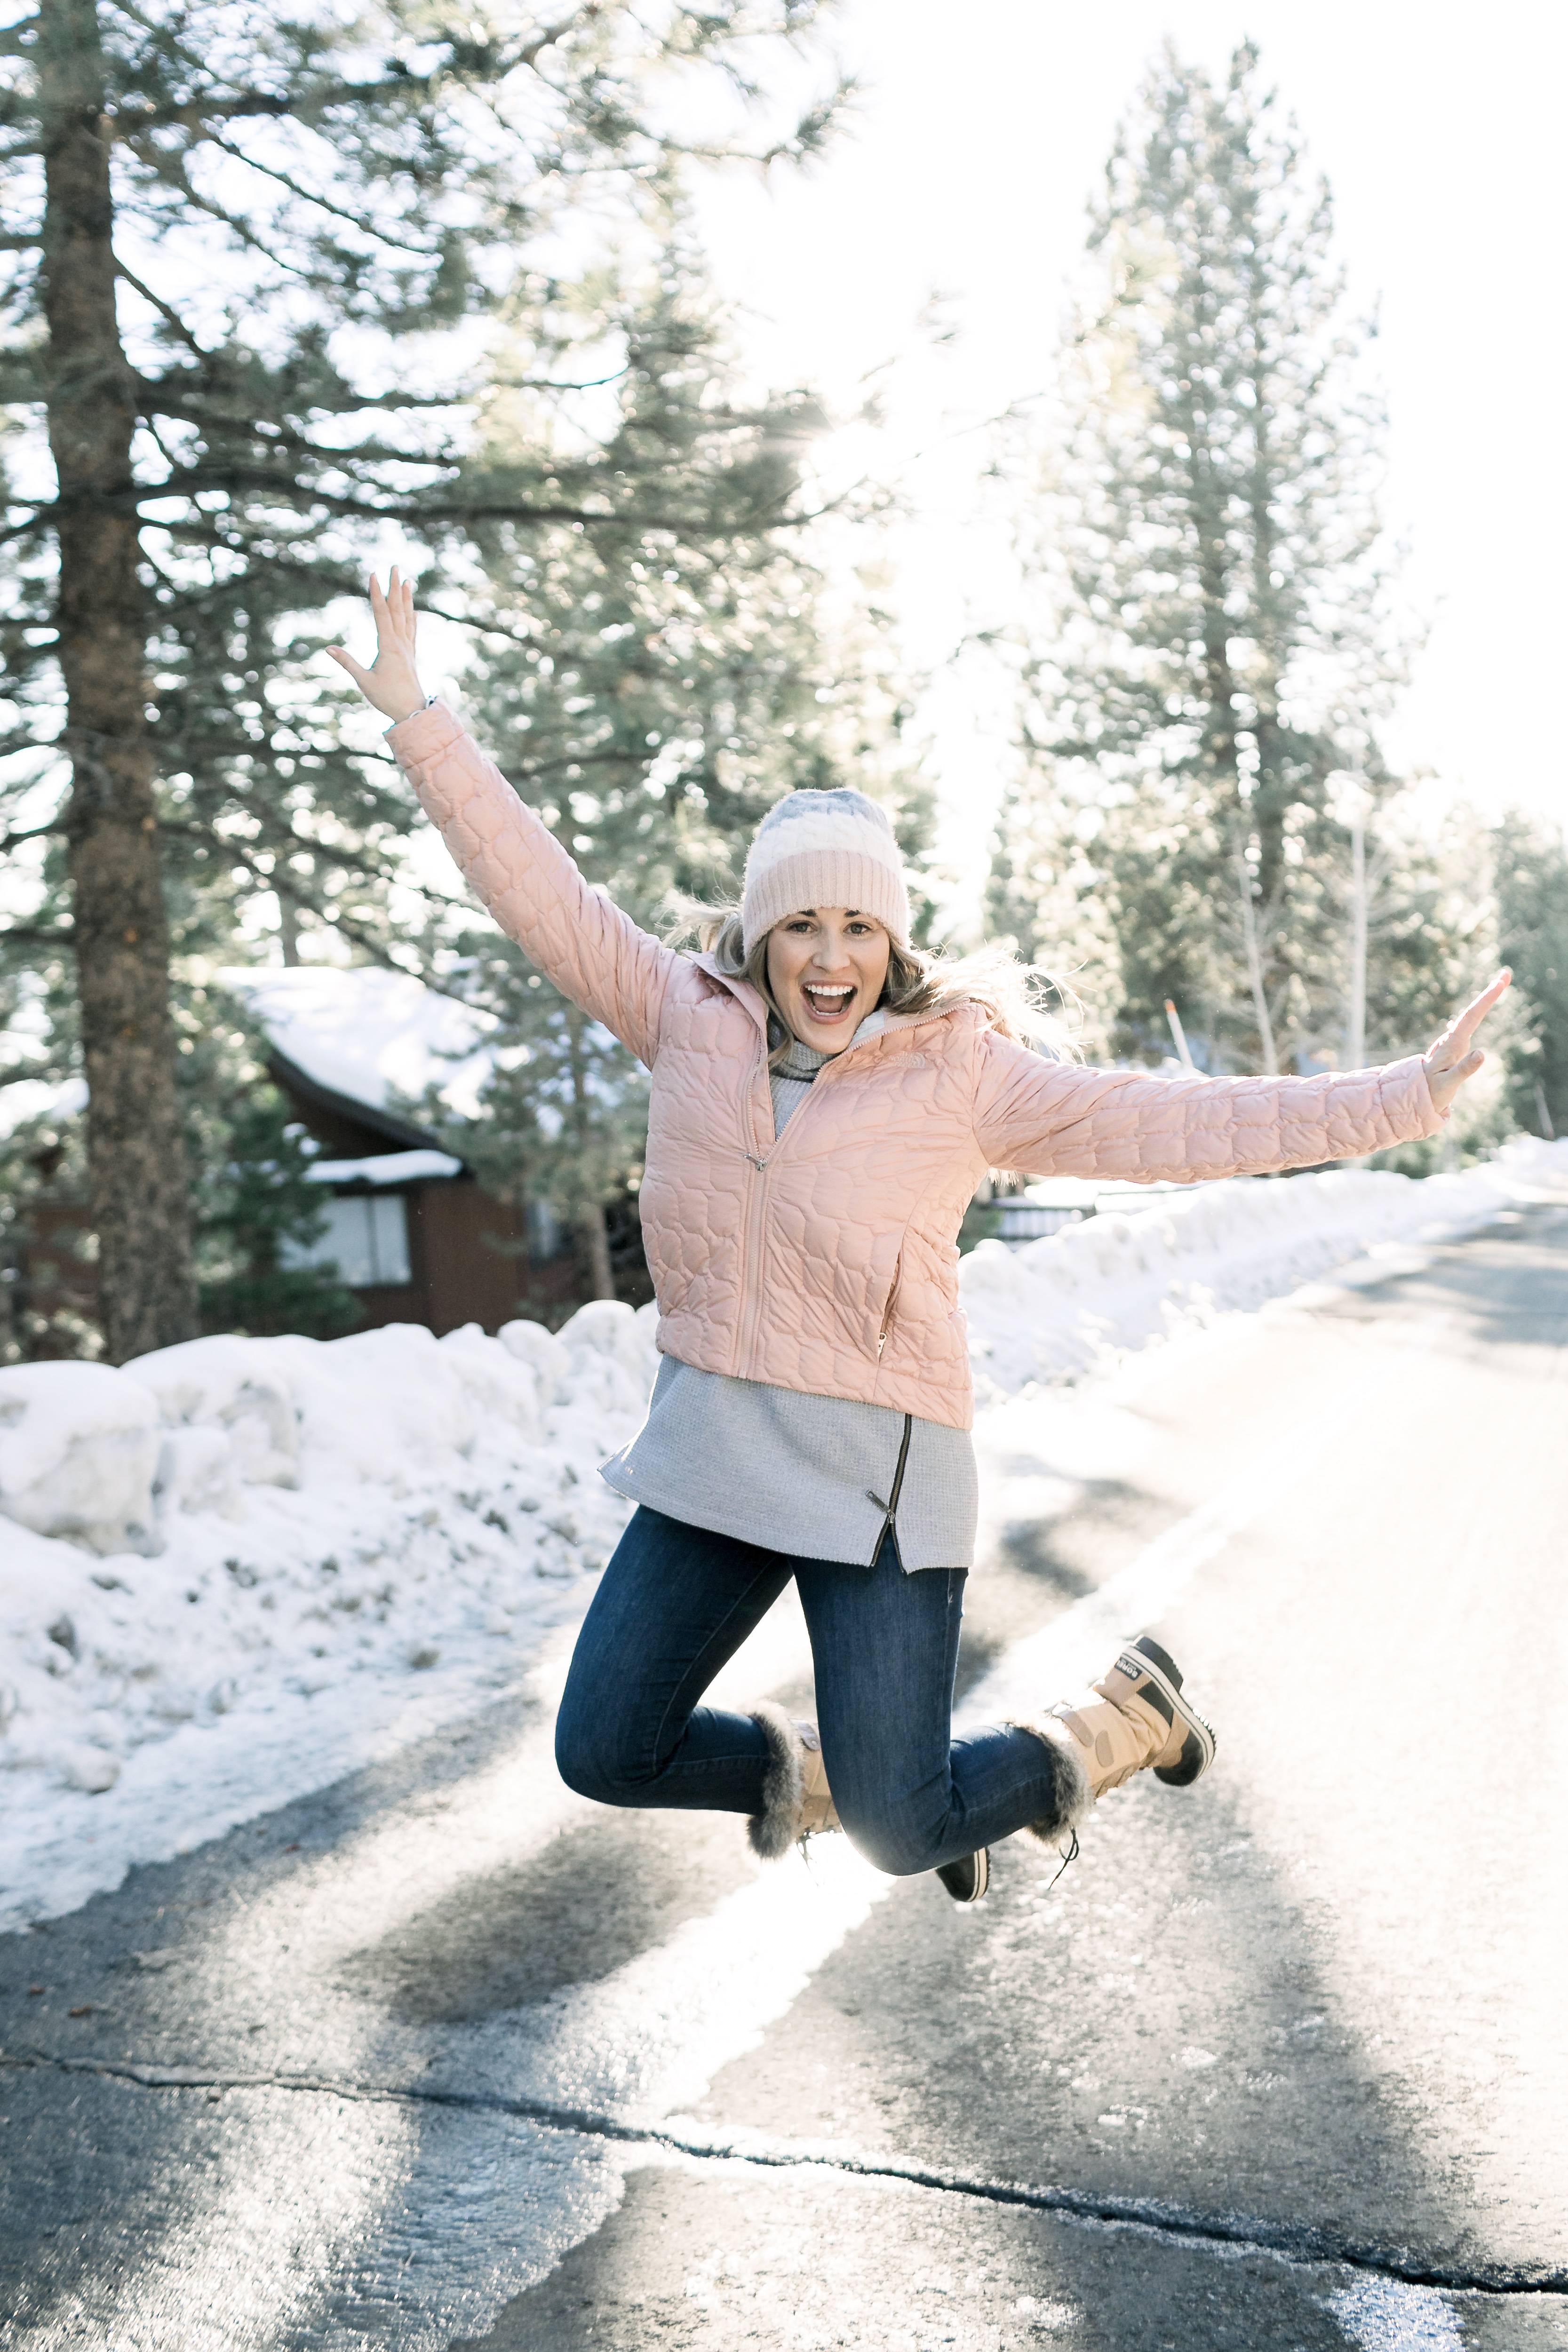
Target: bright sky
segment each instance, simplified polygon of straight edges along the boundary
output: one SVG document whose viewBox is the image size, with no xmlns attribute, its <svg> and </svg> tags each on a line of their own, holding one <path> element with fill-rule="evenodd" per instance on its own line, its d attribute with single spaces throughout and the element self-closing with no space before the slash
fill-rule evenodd
<svg viewBox="0 0 1568 2352">
<path fill-rule="evenodd" d="M 813 379 L 846 406 L 865 373 L 899 353 L 878 464 L 898 466 L 917 520 L 898 541 L 898 599 L 912 658 L 934 667 L 1006 584 L 1005 547 L 973 515 L 981 436 L 963 429 L 1048 384 L 1068 280 L 1080 265 L 1087 201 L 1146 63 L 1164 37 L 1218 73 L 1237 39 L 1249 35 L 1336 196 L 1339 248 L 1358 305 L 1381 304 L 1380 370 L 1392 412 L 1388 518 L 1410 548 L 1403 585 L 1432 629 L 1392 737 L 1393 751 L 1489 811 L 1518 802 L 1568 818 L 1568 772 L 1558 711 L 1568 499 L 1565 456 L 1561 93 L 1568 63 L 1568 11 L 1540 0 L 1505 0 L 1481 13 L 1408 0 L 1255 0 L 1246 10 L 1210 0 L 848 0 L 837 42 L 866 87 L 858 126 L 808 178 L 726 179 L 704 201 L 701 225 L 722 286 L 749 309 L 755 364 L 775 383 Z M 995 685 L 974 670 L 936 688 L 924 715 L 948 813 L 943 846 L 973 891 L 1003 760 L 1005 720 Z M 942 352 L 915 324 L 934 290 L 961 341 Z"/>
</svg>

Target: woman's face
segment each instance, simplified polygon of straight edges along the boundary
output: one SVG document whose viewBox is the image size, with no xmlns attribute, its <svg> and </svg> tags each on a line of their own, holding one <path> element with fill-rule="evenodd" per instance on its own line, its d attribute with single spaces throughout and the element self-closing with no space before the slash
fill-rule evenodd
<svg viewBox="0 0 1568 2352">
<path fill-rule="evenodd" d="M 803 909 L 776 924 L 767 937 L 766 971 L 773 995 L 794 1035 L 818 1052 L 833 1055 L 847 1045 L 860 1022 L 878 1005 L 887 976 L 890 945 L 889 934 L 877 919 L 849 908 Z"/>
</svg>

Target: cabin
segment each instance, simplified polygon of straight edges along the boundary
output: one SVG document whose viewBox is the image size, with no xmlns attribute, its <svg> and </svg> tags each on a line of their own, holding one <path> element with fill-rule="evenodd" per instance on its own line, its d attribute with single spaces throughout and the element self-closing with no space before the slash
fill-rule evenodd
<svg viewBox="0 0 1568 2352">
<path fill-rule="evenodd" d="M 324 1232 L 295 1262 L 333 1262 L 362 1309 L 358 1329 L 414 1321 L 441 1334 L 471 1322 L 492 1333 L 518 1316 L 558 1326 L 587 1296 L 577 1248 L 544 1202 L 522 1207 L 488 1193 L 468 1166 L 420 1122 L 418 1106 L 434 1093 L 459 1115 L 475 1111 L 491 1066 L 487 1018 L 426 988 L 414 977 L 374 967 L 306 966 L 231 969 L 219 975 L 266 1038 L 269 1071 L 317 1150 L 310 1174 L 326 1192 Z M 89 1212 L 75 1187 L 51 1197 L 53 1168 L 40 1166 L 45 1188 L 29 1205 L 19 1252 L 0 1272 L 0 1336 L 19 1308 L 46 1326 L 28 1351 L 43 1357 L 76 1354 L 83 1328 L 96 1321 L 97 1292 Z M 57 1087 L 22 1080 L 5 1087 L 6 1123 L 44 1111 L 72 1120 L 86 1108 L 80 1080 Z M 637 1230 L 612 1260 L 626 1259 L 626 1294 L 637 1303 L 648 1293 Z M 65 1161 L 63 1145 L 45 1155 Z"/>
<path fill-rule="evenodd" d="M 554 1324 L 580 1302 L 576 1254 L 544 1202 L 523 1209 L 486 1192 L 467 1163 L 447 1152 L 406 1108 L 434 1094 L 458 1113 L 472 1113 L 491 1068 L 488 1019 L 408 976 L 380 968 L 311 966 L 226 971 L 224 980 L 268 1039 L 269 1072 L 320 1150 L 310 1175 L 330 1192 L 323 1233 L 294 1263 L 333 1262 L 362 1308 L 361 1328 L 416 1321 L 440 1334 L 471 1322 L 491 1332 L 519 1315 Z"/>
</svg>

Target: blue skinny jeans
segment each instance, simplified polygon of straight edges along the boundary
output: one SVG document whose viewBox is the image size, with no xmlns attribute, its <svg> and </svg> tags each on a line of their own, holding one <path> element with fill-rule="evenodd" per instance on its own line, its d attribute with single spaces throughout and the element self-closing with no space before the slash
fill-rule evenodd
<svg viewBox="0 0 1568 2352">
<path fill-rule="evenodd" d="M 640 1506 L 605 1570 L 578 1638 L 557 1723 L 556 1755 L 562 1777 L 578 1793 L 612 1805 L 761 1812 L 769 1748 L 752 1717 L 700 1706 L 707 1686 L 795 1577 L 811 1640 L 823 1757 L 841 1822 L 856 1847 L 879 1869 L 897 1876 L 930 1871 L 1002 1839 L 1052 1811 L 1057 1779 L 1043 1742 L 1016 1727 L 987 1727 L 954 1743 L 950 1724 L 966 1572 L 962 1570 L 902 1571 L 890 1535 L 869 1569 L 791 1557 L 695 1528 Z"/>
</svg>

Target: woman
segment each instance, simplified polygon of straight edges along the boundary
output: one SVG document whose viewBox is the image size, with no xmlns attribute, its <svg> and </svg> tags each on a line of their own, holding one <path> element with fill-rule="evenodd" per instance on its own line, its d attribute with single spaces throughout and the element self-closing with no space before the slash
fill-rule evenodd
<svg viewBox="0 0 1568 2352">
<path fill-rule="evenodd" d="M 1456 1020 L 1425 1059 L 1314 1078 L 1171 1078 L 1043 1058 L 1018 1036 L 1005 987 L 975 983 L 910 950 L 906 886 L 889 824 L 855 791 L 792 793 L 765 816 L 749 855 L 741 908 L 710 926 L 701 954 L 671 951 L 586 886 L 564 850 L 416 677 L 412 591 L 394 570 L 387 595 L 369 583 L 379 647 L 373 669 L 332 650 L 391 726 L 387 738 L 465 876 L 511 937 L 569 998 L 612 1030 L 653 1073 L 642 1226 L 658 1298 L 661 1364 L 644 1429 L 604 1473 L 637 1507 L 585 1617 L 559 1716 L 556 1755 L 570 1786 L 607 1804 L 730 1810 L 746 1815 L 756 1852 L 776 1857 L 810 1832 L 837 1826 L 884 1872 L 936 1872 L 960 1901 L 984 1894 L 989 1844 L 1025 1827 L 1054 1844 L 1101 1794 L 1144 1769 L 1184 1787 L 1208 1769 L 1215 1743 L 1168 1654 L 1147 1635 L 1128 1645 L 1089 1695 L 952 1743 L 949 1718 L 976 1507 L 970 1381 L 954 1236 L 987 1169 L 1183 1181 L 1310 1165 L 1432 1135 L 1482 1057 L 1469 1044 L 1506 971 Z M 795 1723 L 769 1703 L 739 1714 L 701 1706 L 703 1690 L 794 1577 L 815 1657 L 818 1724 Z"/>
</svg>

